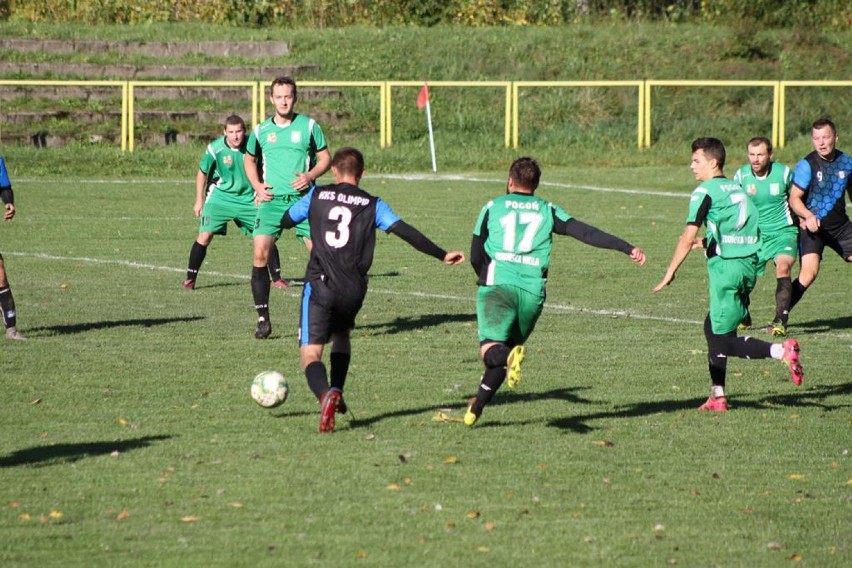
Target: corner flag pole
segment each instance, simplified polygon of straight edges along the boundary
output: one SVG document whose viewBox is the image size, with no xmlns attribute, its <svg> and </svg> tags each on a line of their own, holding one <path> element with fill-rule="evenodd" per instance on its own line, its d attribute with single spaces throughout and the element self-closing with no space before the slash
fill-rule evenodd
<svg viewBox="0 0 852 568">
<path fill-rule="evenodd" d="M 437 172 L 436 157 L 435 152 L 434 137 L 431 118 L 430 100 L 428 86 L 425 82 L 418 96 L 417 103 L 418 108 L 421 110 L 425 108 L 426 112 L 432 164 L 432 169 L 435 174 Z"/>
</svg>

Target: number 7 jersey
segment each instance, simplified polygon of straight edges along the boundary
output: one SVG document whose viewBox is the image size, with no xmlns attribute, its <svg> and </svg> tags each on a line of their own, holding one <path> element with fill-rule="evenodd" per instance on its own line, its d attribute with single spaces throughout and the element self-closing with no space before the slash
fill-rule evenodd
<svg viewBox="0 0 852 568">
<path fill-rule="evenodd" d="M 760 246 L 757 209 L 739 184 L 723 176 L 701 182 L 692 193 L 686 223 L 700 226 L 706 223 L 708 256 L 718 255 L 724 258 L 743 258 L 756 254 Z"/>
<path fill-rule="evenodd" d="M 568 221 L 572 217 L 559 207 L 534 195 L 528 194 L 513 193 L 488 201 L 479 214 L 473 234 L 485 240 L 484 248 L 488 258 L 487 266 L 480 274 L 480 285 L 512 285 L 540 295 L 544 293 L 551 256 L 554 219 Z"/>
</svg>

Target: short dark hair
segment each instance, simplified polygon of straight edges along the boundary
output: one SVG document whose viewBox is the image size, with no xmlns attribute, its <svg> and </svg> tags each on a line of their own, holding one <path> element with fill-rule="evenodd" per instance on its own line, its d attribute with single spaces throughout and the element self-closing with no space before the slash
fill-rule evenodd
<svg viewBox="0 0 852 568">
<path fill-rule="evenodd" d="M 337 150 L 333 156 L 332 161 L 332 165 L 340 174 L 349 175 L 360 178 L 364 172 L 365 164 L 363 155 L 358 149 L 351 147 L 344 147 Z"/>
<path fill-rule="evenodd" d="M 225 128 L 230 125 L 241 125 L 244 131 L 246 128 L 245 122 L 241 116 L 233 114 L 226 118 L 224 124 Z"/>
<path fill-rule="evenodd" d="M 270 96 L 275 86 L 282 85 L 288 85 L 292 87 L 294 98 L 297 98 L 297 88 L 296 83 L 294 79 L 288 76 L 280 76 L 275 78 L 272 82 L 270 86 Z"/>
<path fill-rule="evenodd" d="M 719 169 L 723 169 L 726 161 L 726 151 L 723 142 L 717 138 L 709 137 L 702 137 L 693 141 L 692 146 L 692 153 L 702 149 L 705 155 L 709 159 L 715 159 L 717 162 L 717 166 Z"/>
<path fill-rule="evenodd" d="M 541 175 L 541 170 L 536 160 L 530 157 L 522 157 L 515 160 L 510 167 L 509 176 L 514 182 L 517 185 L 528 190 L 535 191 L 538 187 Z"/>
<path fill-rule="evenodd" d="M 773 146 L 771 141 L 767 137 L 763 136 L 758 136 L 750 139 L 747 144 L 747 149 L 752 146 L 756 146 L 761 144 L 765 145 L 769 154 L 773 153 Z"/>
<path fill-rule="evenodd" d="M 827 126 L 831 128 L 833 134 L 837 133 L 836 127 L 834 123 L 830 118 L 826 117 L 822 117 L 815 121 L 812 126 L 812 130 L 821 129 Z"/>
</svg>

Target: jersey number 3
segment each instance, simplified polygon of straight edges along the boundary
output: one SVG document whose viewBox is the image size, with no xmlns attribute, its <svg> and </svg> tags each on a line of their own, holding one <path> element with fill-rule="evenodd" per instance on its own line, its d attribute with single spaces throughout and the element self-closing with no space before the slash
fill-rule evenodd
<svg viewBox="0 0 852 568">
<path fill-rule="evenodd" d="M 350 209 L 342 206 L 335 206 L 329 212 L 328 218 L 332 221 L 336 221 L 337 225 L 334 231 L 325 231 L 325 240 L 328 245 L 333 248 L 342 248 L 349 242 L 350 234 L 349 228 L 352 218 L 352 213 Z"/>
</svg>

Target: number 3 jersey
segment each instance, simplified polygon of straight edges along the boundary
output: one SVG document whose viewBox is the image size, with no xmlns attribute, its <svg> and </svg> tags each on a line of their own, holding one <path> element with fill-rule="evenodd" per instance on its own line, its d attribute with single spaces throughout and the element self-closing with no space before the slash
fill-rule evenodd
<svg viewBox="0 0 852 568">
<path fill-rule="evenodd" d="M 309 217 L 311 236 L 313 246 L 305 276 L 307 283 L 320 278 L 336 293 L 350 297 L 362 297 L 366 294 L 368 282 L 367 274 L 372 264 L 375 245 L 375 233 L 377 228 L 386 232 L 400 219 L 385 202 L 354 185 L 344 183 L 315 187 L 288 210 L 289 216 L 297 223 Z"/>
<path fill-rule="evenodd" d="M 566 222 L 572 218 L 561 208 L 535 195 L 513 193 L 488 201 L 479 214 L 473 234 L 486 240 L 484 246 L 488 261 L 479 272 L 479 285 L 512 285 L 540 295 L 544 294 L 552 248 L 552 235 L 556 220 Z"/>
<path fill-rule="evenodd" d="M 760 246 L 757 209 L 744 190 L 738 183 L 724 177 L 717 177 L 700 183 L 692 193 L 686 223 L 699 226 L 706 223 L 707 231 L 707 257 L 718 255 L 724 258 L 743 258 L 756 254 Z"/>
</svg>

